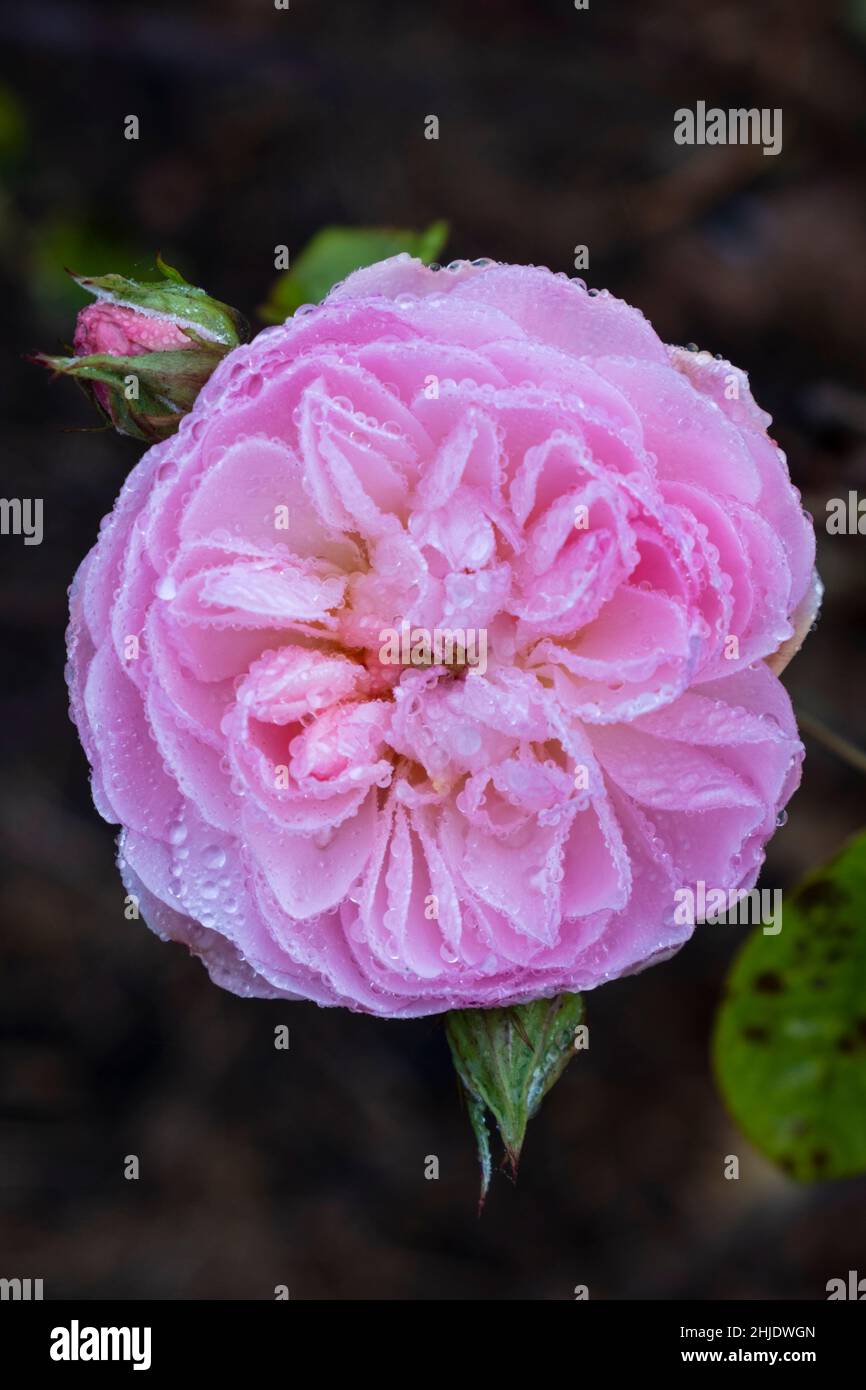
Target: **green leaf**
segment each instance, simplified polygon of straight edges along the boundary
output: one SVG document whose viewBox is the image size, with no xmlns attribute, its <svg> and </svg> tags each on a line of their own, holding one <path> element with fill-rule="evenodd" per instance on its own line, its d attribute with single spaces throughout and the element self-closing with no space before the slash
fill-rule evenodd
<svg viewBox="0 0 866 1390">
<path fill-rule="evenodd" d="M 577 1028 L 583 1016 L 583 1004 L 579 994 L 565 994 L 508 1008 L 458 1010 L 446 1014 L 446 1032 L 454 1064 L 466 1093 L 470 1119 L 477 1141 L 482 1172 L 481 1205 L 487 1194 L 491 1172 L 491 1155 L 487 1119 L 488 1111 L 496 1123 L 504 1146 L 506 1162 L 515 1178 L 528 1123 L 574 1054 Z"/>
<path fill-rule="evenodd" d="M 448 223 L 437 221 L 421 232 L 383 228 L 360 228 L 328 227 L 317 233 L 296 258 L 292 266 L 275 281 L 266 304 L 259 311 L 262 318 L 271 323 L 281 323 L 302 304 L 320 302 L 334 285 L 355 270 L 406 251 L 426 263 L 434 261 L 444 246 L 448 233 Z"/>
<path fill-rule="evenodd" d="M 784 907 L 781 934 L 768 936 L 758 927 L 735 959 L 729 978 L 727 996 L 718 1013 L 713 1046 L 715 1068 L 721 1091 L 733 1118 L 756 1147 L 794 1177 L 806 1181 L 851 1176 L 866 1171 L 866 832 L 848 843 L 833 861 L 805 880 Z"/>
</svg>

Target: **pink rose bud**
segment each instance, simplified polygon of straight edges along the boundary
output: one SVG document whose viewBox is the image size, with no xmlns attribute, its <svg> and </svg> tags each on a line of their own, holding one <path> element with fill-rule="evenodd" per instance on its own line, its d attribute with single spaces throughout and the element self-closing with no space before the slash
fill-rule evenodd
<svg viewBox="0 0 866 1390">
<path fill-rule="evenodd" d="M 119 432 L 153 443 L 173 434 L 220 360 L 246 336 L 243 321 L 237 312 L 184 281 L 177 271 L 157 260 L 165 280 L 157 282 L 136 282 L 114 274 L 96 278 L 72 277 L 98 299 L 78 313 L 72 357 L 53 357 L 38 353 L 33 360 L 85 382 L 96 403 Z"/>
<path fill-rule="evenodd" d="M 107 301 L 99 301 L 82 309 L 78 315 L 73 346 L 76 357 L 97 354 L 107 354 L 113 356 L 134 356 L 146 353 L 177 348 L 188 348 L 193 345 L 186 332 L 169 319 L 146 315 L 142 312 Z"/>
</svg>

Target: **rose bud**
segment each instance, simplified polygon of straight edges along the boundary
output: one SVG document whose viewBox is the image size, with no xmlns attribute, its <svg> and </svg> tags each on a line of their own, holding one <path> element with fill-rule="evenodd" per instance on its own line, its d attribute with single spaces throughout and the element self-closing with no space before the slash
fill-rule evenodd
<svg viewBox="0 0 866 1390">
<path fill-rule="evenodd" d="M 101 277 L 72 277 L 98 300 L 79 312 L 71 357 L 57 357 L 37 353 L 33 360 L 84 382 L 97 405 L 119 432 L 152 443 L 172 435 L 222 358 L 247 336 L 244 321 L 236 311 L 184 281 L 177 271 L 157 259 L 165 280 L 158 282 L 139 282 L 112 274 Z"/>
</svg>

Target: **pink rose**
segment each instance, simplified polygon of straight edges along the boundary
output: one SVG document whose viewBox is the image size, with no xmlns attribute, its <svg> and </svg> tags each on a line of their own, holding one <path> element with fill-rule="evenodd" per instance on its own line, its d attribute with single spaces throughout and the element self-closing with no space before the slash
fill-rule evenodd
<svg viewBox="0 0 866 1390">
<path fill-rule="evenodd" d="M 150 449 L 130 476 L 73 586 L 69 676 L 73 715 L 92 766 L 94 797 L 103 816 L 121 824 L 120 870 L 152 929 L 201 955 L 215 981 L 241 994 L 314 1000 L 395 1018 L 518 1001 L 591 987 L 672 954 L 693 930 L 676 919 L 676 891 L 699 882 L 725 890 L 754 884 L 779 813 L 797 785 L 802 754 L 788 696 L 766 662 L 796 641 L 814 613 L 813 530 L 743 374 L 726 362 L 663 345 L 639 311 L 544 269 L 464 262 L 437 273 L 402 255 L 354 274 L 321 305 L 233 350 L 217 368 L 175 436 Z"/>
</svg>

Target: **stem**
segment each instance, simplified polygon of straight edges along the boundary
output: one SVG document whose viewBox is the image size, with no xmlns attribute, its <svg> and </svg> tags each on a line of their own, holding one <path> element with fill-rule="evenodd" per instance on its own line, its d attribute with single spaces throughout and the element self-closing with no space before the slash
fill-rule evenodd
<svg viewBox="0 0 866 1390">
<path fill-rule="evenodd" d="M 866 774 L 866 753 L 829 728 L 817 717 L 799 708 L 797 714 L 800 725 L 809 735 L 860 773 Z"/>
</svg>

